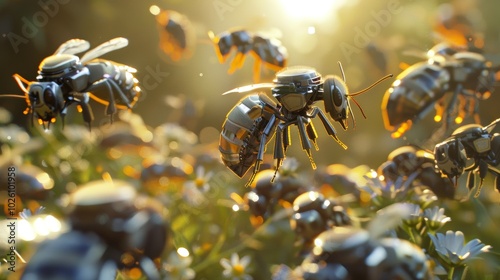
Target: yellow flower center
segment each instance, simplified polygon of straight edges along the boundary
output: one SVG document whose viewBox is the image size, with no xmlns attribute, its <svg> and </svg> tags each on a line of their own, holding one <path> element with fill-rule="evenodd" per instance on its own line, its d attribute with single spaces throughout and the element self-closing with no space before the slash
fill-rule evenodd
<svg viewBox="0 0 500 280">
<path fill-rule="evenodd" d="M 245 269 L 243 265 L 239 264 L 234 264 L 232 269 L 233 271 L 233 275 L 236 276 L 242 276 L 244 273 Z"/>
<path fill-rule="evenodd" d="M 205 184 L 205 179 L 203 178 L 196 178 L 195 181 L 194 181 L 197 188 L 202 188 Z"/>
</svg>

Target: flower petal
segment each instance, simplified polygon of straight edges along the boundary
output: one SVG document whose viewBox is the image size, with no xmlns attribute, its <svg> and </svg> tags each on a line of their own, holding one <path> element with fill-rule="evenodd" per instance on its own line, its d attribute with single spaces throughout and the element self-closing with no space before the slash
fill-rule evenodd
<svg viewBox="0 0 500 280">
<path fill-rule="evenodd" d="M 239 257 L 237 253 L 233 253 L 231 256 L 231 263 L 234 267 L 234 265 L 239 263 Z"/>
<path fill-rule="evenodd" d="M 232 265 L 230 261 L 227 259 L 224 258 L 220 260 L 220 263 L 222 267 L 226 270 L 230 270 L 232 269 Z"/>
<path fill-rule="evenodd" d="M 244 257 L 240 259 L 240 263 L 245 269 L 251 261 L 251 260 L 250 256 L 244 256 Z"/>
</svg>

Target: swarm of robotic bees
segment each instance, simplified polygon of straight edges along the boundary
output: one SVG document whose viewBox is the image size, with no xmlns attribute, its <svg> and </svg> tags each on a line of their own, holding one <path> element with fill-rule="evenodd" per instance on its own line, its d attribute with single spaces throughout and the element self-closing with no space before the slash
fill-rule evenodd
<svg viewBox="0 0 500 280">
<path fill-rule="evenodd" d="M 328 197 L 316 188 L 280 172 L 291 144 L 291 126 L 297 126 L 301 146 L 314 169 L 313 149 L 319 150 L 317 143 L 318 134 L 312 120 L 318 117 L 327 134 L 345 150 L 349 147 L 341 141 L 331 120 L 338 123 L 343 130 L 348 130 L 350 117 L 354 127 L 356 122 L 351 105 L 351 100 L 366 118 L 365 113 L 355 98 L 391 77 L 386 75 L 365 89 L 350 93 L 342 66 L 339 62 L 341 76 L 331 75 L 323 76 L 311 66 L 288 66 L 288 51 L 279 40 L 243 29 L 234 29 L 215 35 L 211 30 L 208 36 L 221 65 L 236 51 L 228 69 L 228 75 L 243 67 L 247 55 L 254 57 L 253 84 L 230 90 L 222 94 L 247 94 L 228 113 L 222 125 L 218 147 L 222 163 L 240 179 L 249 174 L 246 185 L 250 190 L 242 200 L 252 216 L 260 219 L 260 225 L 272 218 L 280 207 L 286 208 L 291 229 L 301 241 L 301 255 L 304 261 L 294 272 L 297 279 L 431 279 L 427 252 L 411 242 L 393 237 L 387 238 L 384 233 L 356 228 L 358 222 L 341 198 Z M 468 171 L 467 186 L 477 198 L 488 174 L 493 175 L 495 188 L 500 192 L 500 134 L 494 132 L 500 118 L 485 126 L 480 124 L 479 103 L 491 96 L 500 66 L 493 66 L 482 54 L 449 44 L 441 43 L 430 49 L 425 60 L 409 67 L 399 74 L 383 96 L 381 108 L 384 125 L 394 139 L 402 137 L 435 107 L 434 121 L 443 123 L 444 131 L 472 116 L 476 124 L 463 125 L 438 141 L 430 151 L 414 144 L 396 148 L 377 169 L 364 176 L 385 186 L 407 190 L 423 187 L 430 190 L 438 199 L 454 199 L 460 177 Z M 142 199 L 128 183 L 99 181 L 82 186 L 73 194 L 68 215 L 70 230 L 55 239 L 42 243 L 24 269 L 23 279 L 104 279 L 116 277 L 116 271 L 138 268 L 147 279 L 160 279 L 157 261 L 162 255 L 170 237 L 169 225 L 159 211 L 140 203 Z M 27 104 L 26 113 L 46 129 L 60 117 L 63 122 L 69 108 L 75 104 L 90 129 L 94 117 L 88 101 L 93 100 L 105 106 L 105 112 L 111 119 L 120 110 L 133 110 L 142 92 L 133 67 L 98 58 L 128 45 L 128 40 L 119 36 L 90 50 L 90 43 L 81 39 L 72 39 L 62 44 L 52 55 L 45 58 L 40 64 L 36 81 L 30 81 L 15 73 L 13 77 L 25 95 L 1 95 L 10 98 L 24 98 Z M 156 15 L 160 36 L 160 49 L 174 62 L 191 57 L 193 42 L 192 26 L 187 17 L 171 10 L 165 10 Z M 332 172 L 322 178 L 340 178 L 361 196 L 359 183 L 346 175 Z M 265 150 L 274 136 L 273 167 L 265 170 Z M 277 72 L 272 83 L 259 83 L 262 67 Z M 290 274 L 280 276 L 276 273 L 274 279 L 289 279 Z M 324 110 L 317 105 L 322 101 Z M 80 57 L 76 55 L 88 51 Z"/>
</svg>

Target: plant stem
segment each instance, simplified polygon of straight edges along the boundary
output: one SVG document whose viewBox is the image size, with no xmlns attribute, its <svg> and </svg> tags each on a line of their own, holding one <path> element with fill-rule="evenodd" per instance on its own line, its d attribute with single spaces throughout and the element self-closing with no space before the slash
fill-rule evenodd
<svg viewBox="0 0 500 280">
<path fill-rule="evenodd" d="M 464 279 L 464 277 L 467 267 L 464 265 L 456 267 L 451 267 L 449 271 L 448 278 L 450 280 L 459 280 Z"/>
</svg>

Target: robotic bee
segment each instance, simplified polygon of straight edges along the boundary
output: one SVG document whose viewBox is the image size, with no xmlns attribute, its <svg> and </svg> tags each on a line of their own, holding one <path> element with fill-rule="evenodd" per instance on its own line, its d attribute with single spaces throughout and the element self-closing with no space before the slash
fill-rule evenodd
<svg viewBox="0 0 500 280">
<path fill-rule="evenodd" d="M 313 145 L 318 149 L 316 142 L 317 134 L 311 120 L 318 115 L 328 134 L 334 138 L 343 148 L 347 149 L 346 145 L 340 141 L 333 126 L 321 109 L 313 105 L 317 101 L 324 101 L 326 111 L 334 120 L 339 122 L 345 131 L 348 127 L 347 120 L 349 113 L 355 120 L 351 110 L 350 99 L 361 109 L 353 97 L 365 92 L 383 80 L 393 75 L 387 75 L 368 88 L 356 93 L 349 93 L 341 66 L 339 62 L 343 78 L 336 76 L 328 76 L 324 79 L 315 69 L 302 66 L 286 68 L 278 73 L 273 83 L 268 83 L 252 85 L 235 89 L 226 93 L 238 93 L 271 88 L 273 98 L 263 93 L 249 95 L 241 100 L 228 114 L 222 128 L 222 132 L 220 136 L 219 148 L 223 162 L 228 167 L 239 177 L 243 177 L 252 166 L 255 166 L 247 186 L 251 183 L 259 170 L 267 144 L 276 133 L 274 156 L 276 160 L 276 173 L 280 167 L 285 157 L 285 151 L 291 143 L 289 128 L 293 124 L 298 127 L 302 147 L 309 157 L 312 167 L 316 168 L 311 151 Z"/>
<path fill-rule="evenodd" d="M 57 115 L 61 116 L 63 123 L 68 107 L 72 104 L 77 104 L 85 122 L 90 126 L 93 116 L 91 108 L 88 102 L 90 98 L 106 106 L 106 114 L 111 117 L 120 109 L 131 109 L 138 99 L 141 92 L 137 79 L 132 75 L 137 71 L 133 68 L 107 60 L 96 59 L 101 55 L 124 47 L 128 45 L 128 40 L 124 38 L 115 38 L 100 45 L 84 54 L 81 58 L 75 55 L 90 48 L 89 42 L 79 39 L 72 39 L 62 44 L 53 55 L 46 58 L 40 63 L 37 81 L 30 82 L 17 74 L 13 76 L 26 96 L 16 95 L 1 95 L 5 97 L 14 97 L 25 98 L 28 106 L 25 112 L 32 114 L 32 119 L 37 118 L 40 124 L 49 127 L 51 123 L 55 122 Z M 97 96 L 104 93 L 103 99 Z"/>
<path fill-rule="evenodd" d="M 230 32 L 224 32 L 216 36 L 213 32 L 209 32 L 209 36 L 214 44 L 220 64 L 225 63 L 231 51 L 235 48 L 237 52 L 231 63 L 228 73 L 231 74 L 243 66 L 245 60 L 245 56 L 249 53 L 253 55 L 255 59 L 253 71 L 253 78 L 254 82 L 258 82 L 260 78 L 261 65 L 275 71 L 279 71 L 285 67 L 287 62 L 287 51 L 280 41 L 274 38 L 265 37 L 261 35 L 253 34 L 245 30 L 237 30 Z"/>
<path fill-rule="evenodd" d="M 491 62 L 487 61 L 481 54 L 438 45 L 430 51 L 431 55 L 427 61 L 415 64 L 403 71 L 396 79 L 392 85 L 385 93 L 382 103 L 382 112 L 385 128 L 392 132 L 392 138 L 398 138 L 411 128 L 412 124 L 425 116 L 434 104 L 436 110 L 435 121 L 439 123 L 445 117 L 445 129 L 451 124 L 451 118 L 455 115 L 455 123 L 460 124 L 466 116 L 472 115 L 477 123 L 479 123 L 478 106 L 478 101 L 487 99 L 490 95 L 496 80 L 495 75 L 500 69 L 499 67 L 492 67 Z M 446 93 L 452 92 L 451 97 L 447 100 Z"/>
<path fill-rule="evenodd" d="M 163 216 L 160 204 L 155 200 L 139 196 L 130 184 L 120 181 L 109 182 L 105 181 L 93 181 L 79 187 L 71 196 L 71 202 L 68 208 L 70 230 L 55 238 L 43 242 L 28 262 L 20 279 L 115 279 L 118 270 L 123 272 L 131 268 L 139 268 L 143 276 L 147 279 L 160 279 L 160 273 L 157 268 L 154 260 L 159 258 L 168 244 L 170 227 Z"/>
<path fill-rule="evenodd" d="M 496 176 L 495 183 L 496 189 L 500 192 L 500 170 L 494 168 L 500 164 L 500 134 L 496 133 L 492 134 L 493 129 L 500 121 L 500 119 L 497 119 L 485 127 L 475 124 L 466 125 L 455 130 L 449 138 L 436 145 L 434 150 L 436 166 L 456 185 L 458 179 L 465 171 L 469 171 L 468 184 L 469 190 L 475 186 L 475 172 L 479 172 L 480 183 L 474 197 L 479 195 L 485 177 L 488 171 L 492 173 Z M 467 160 L 473 160 L 472 164 L 468 166 Z"/>
<path fill-rule="evenodd" d="M 173 61 L 178 61 L 183 58 L 187 58 L 191 55 L 191 51 L 194 47 L 195 35 L 193 29 L 194 29 L 189 19 L 184 15 L 172 10 L 162 10 L 156 15 L 156 19 L 160 38 L 160 49 Z"/>
<path fill-rule="evenodd" d="M 422 149 L 419 149 L 413 146 L 402 146 L 391 152 L 388 156 L 388 160 L 380 165 L 377 171 L 379 175 L 383 176 L 385 182 L 400 185 L 406 182 L 416 186 L 421 185 L 430 188 L 437 197 L 442 198 L 454 198 L 455 190 L 453 186 L 447 178 L 442 176 L 441 172 L 435 167 L 435 160 L 433 154 Z"/>
</svg>

